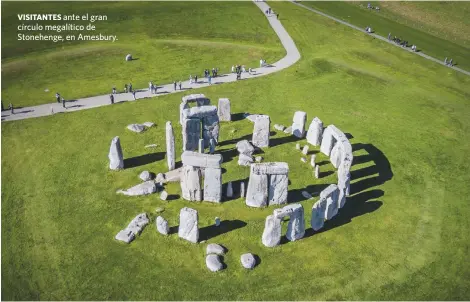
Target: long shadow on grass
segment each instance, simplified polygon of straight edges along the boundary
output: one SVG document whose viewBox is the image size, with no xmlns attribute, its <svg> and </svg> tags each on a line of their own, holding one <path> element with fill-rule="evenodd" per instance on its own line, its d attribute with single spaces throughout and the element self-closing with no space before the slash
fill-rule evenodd
<svg viewBox="0 0 470 302">
<path fill-rule="evenodd" d="M 124 159 L 124 167 L 125 169 L 130 168 L 132 168 L 144 165 L 155 162 L 161 160 L 165 158 L 165 152 L 155 152 L 157 153 L 152 153 L 134 157 L 130 158 Z"/>
<path fill-rule="evenodd" d="M 247 224 L 246 222 L 239 220 L 222 220 L 219 226 L 212 225 L 210 226 L 204 227 L 199 230 L 199 240 L 201 241 L 210 239 L 215 237 L 229 232 L 246 226 Z"/>
</svg>

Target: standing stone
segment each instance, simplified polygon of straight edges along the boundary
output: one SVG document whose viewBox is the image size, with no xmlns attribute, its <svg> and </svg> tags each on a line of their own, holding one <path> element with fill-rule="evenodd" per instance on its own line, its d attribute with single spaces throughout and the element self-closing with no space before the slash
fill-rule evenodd
<svg viewBox="0 0 470 302">
<path fill-rule="evenodd" d="M 183 126 L 185 118 L 183 114 L 183 112 L 185 109 L 189 109 L 190 108 L 188 104 L 186 102 L 182 102 L 181 104 L 180 102 L 180 125 L 182 125 Z"/>
<path fill-rule="evenodd" d="M 215 144 L 219 143 L 218 142 L 219 136 L 219 119 L 217 115 L 209 115 L 211 116 L 206 116 L 202 119 L 202 123 L 203 131 L 202 133 L 205 145 L 210 146 L 210 139 L 214 139 Z"/>
<path fill-rule="evenodd" d="M 198 149 L 199 153 L 205 153 L 204 142 L 204 140 L 203 139 L 199 139 Z"/>
<path fill-rule="evenodd" d="M 221 202 L 222 198 L 222 173 L 220 168 L 205 168 L 204 173 L 204 196 L 203 200 L 213 202 Z"/>
<path fill-rule="evenodd" d="M 264 174 L 258 174 L 254 173 L 254 165 L 251 165 L 250 172 L 250 176 L 248 184 L 246 200 L 246 205 L 253 207 L 263 207 L 267 206 L 268 196 L 268 175 Z"/>
<path fill-rule="evenodd" d="M 197 243 L 199 238 L 198 221 L 198 213 L 196 210 L 189 208 L 185 207 L 180 210 L 178 236 L 183 239 L 187 240 L 193 243 Z"/>
<path fill-rule="evenodd" d="M 181 173 L 181 184 L 182 196 L 185 200 L 192 201 L 202 201 L 201 178 L 201 172 L 199 168 L 192 166 L 186 165 L 188 166 L 183 166 Z"/>
<path fill-rule="evenodd" d="M 269 147 L 270 124 L 270 120 L 269 116 L 265 115 L 259 115 L 256 119 L 254 125 L 254 127 L 252 139 L 252 144 L 255 146 L 260 148 Z"/>
<path fill-rule="evenodd" d="M 325 189 L 320 193 L 320 200 L 326 200 L 326 205 L 325 220 L 329 220 L 335 216 L 338 212 L 338 199 L 339 191 L 337 185 L 333 184 L 331 184 Z"/>
<path fill-rule="evenodd" d="M 340 144 L 338 143 L 336 143 L 331 151 L 330 156 L 330 160 L 335 169 L 339 167 L 341 160 L 341 153 Z"/>
<path fill-rule="evenodd" d="M 240 184 L 240 197 L 243 198 L 245 197 L 245 183 L 243 180 Z"/>
<path fill-rule="evenodd" d="M 306 112 L 300 111 L 296 111 L 293 118 L 292 130 L 292 134 L 297 137 L 299 138 L 303 138 L 305 134 L 305 125 L 307 116 Z"/>
<path fill-rule="evenodd" d="M 230 100 L 226 98 L 220 98 L 218 102 L 218 112 L 219 120 L 222 121 L 231 121 L 231 115 Z"/>
<path fill-rule="evenodd" d="M 286 216 L 289 216 L 290 218 L 287 231 L 286 236 L 289 241 L 293 241 L 302 239 L 305 233 L 304 212 L 303 208 L 301 204 L 292 204 L 294 205 L 289 205 L 282 208 L 274 210 L 273 215 L 278 218 L 281 219 Z"/>
<path fill-rule="evenodd" d="M 216 144 L 215 146 L 215 141 L 212 137 L 209 142 L 209 150 L 210 154 L 212 154 L 215 152 Z"/>
<path fill-rule="evenodd" d="M 312 229 L 316 231 L 320 229 L 324 226 L 326 207 L 326 199 L 321 199 L 315 203 L 312 208 L 311 223 L 311 225 Z"/>
<path fill-rule="evenodd" d="M 319 165 L 315 166 L 315 172 L 314 170 L 315 176 L 316 180 L 317 179 L 321 178 L 320 177 Z"/>
<path fill-rule="evenodd" d="M 350 180 L 351 176 L 349 172 L 341 173 L 338 170 L 338 187 L 339 191 L 338 202 L 338 208 L 342 208 L 344 205 L 346 201 L 346 196 L 350 195 L 349 194 Z"/>
<path fill-rule="evenodd" d="M 311 162 L 310 162 L 312 167 L 316 168 L 315 167 L 316 163 L 315 164 L 316 156 L 317 155 L 313 154 L 311 156 Z"/>
<path fill-rule="evenodd" d="M 269 176 L 268 202 L 269 205 L 281 205 L 287 203 L 288 187 L 288 174 L 282 175 L 278 175 L 274 174 Z"/>
<path fill-rule="evenodd" d="M 198 150 L 199 144 L 199 140 L 201 137 L 201 124 L 200 120 L 195 118 L 194 119 L 190 118 L 192 119 L 185 119 L 183 123 L 183 151 L 194 151 Z"/>
<path fill-rule="evenodd" d="M 166 150 L 168 170 L 170 171 L 174 169 L 175 169 L 175 142 L 172 124 L 169 120 L 166 124 Z"/>
<path fill-rule="evenodd" d="M 265 246 L 269 247 L 273 247 L 278 245 L 280 244 L 281 236 L 281 219 L 278 218 L 273 215 L 270 215 L 266 217 L 265 227 L 262 236 L 262 242 Z"/>
<path fill-rule="evenodd" d="M 312 121 L 307 132 L 307 141 L 311 144 L 315 146 L 319 146 L 321 144 L 323 129 L 323 122 L 317 117 L 315 117 Z"/>
<path fill-rule="evenodd" d="M 108 156 L 109 160 L 109 168 L 112 170 L 117 170 L 124 169 L 124 165 L 123 154 L 121 146 L 119 137 L 117 136 L 112 139 Z"/>
<path fill-rule="evenodd" d="M 232 198 L 233 196 L 233 189 L 232 182 L 228 182 L 227 184 L 226 195 L 227 198 Z"/>
<path fill-rule="evenodd" d="M 302 150 L 302 154 L 307 155 L 308 155 L 309 147 L 308 145 L 305 145 Z"/>
<path fill-rule="evenodd" d="M 162 216 L 158 216 L 156 219 L 156 223 L 157 231 L 162 234 L 164 235 L 168 235 L 169 233 L 169 228 L 168 221 L 163 218 Z"/>
</svg>

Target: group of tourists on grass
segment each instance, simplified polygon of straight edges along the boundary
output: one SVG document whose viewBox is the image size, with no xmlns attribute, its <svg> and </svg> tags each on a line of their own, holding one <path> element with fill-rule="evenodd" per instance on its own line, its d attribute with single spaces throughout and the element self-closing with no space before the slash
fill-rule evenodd
<svg viewBox="0 0 470 302">
<path fill-rule="evenodd" d="M 450 66 L 454 66 L 453 60 L 452 57 L 449 61 L 447 58 L 447 56 L 444 61 L 445 65 Z"/>
</svg>

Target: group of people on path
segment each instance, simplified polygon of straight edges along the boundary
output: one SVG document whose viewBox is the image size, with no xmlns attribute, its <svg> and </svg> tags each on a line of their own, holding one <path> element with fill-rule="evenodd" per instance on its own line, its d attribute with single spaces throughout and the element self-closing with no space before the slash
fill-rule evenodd
<svg viewBox="0 0 470 302">
<path fill-rule="evenodd" d="M 236 80 L 240 80 L 241 78 L 241 74 L 242 72 L 246 72 L 245 66 L 243 65 L 244 66 L 238 65 L 232 65 L 232 70 L 231 68 L 232 73 L 236 73 Z"/>
<path fill-rule="evenodd" d="M 396 44 L 406 48 L 407 46 L 408 48 L 408 42 L 407 40 L 403 40 L 394 36 L 393 39 L 390 32 L 388 35 L 388 40 L 391 41 L 395 42 Z M 415 52 L 417 51 L 417 46 L 413 44 L 411 47 L 411 50 Z"/>
<path fill-rule="evenodd" d="M 270 15 L 274 13 L 273 12 L 271 8 L 270 7 L 265 11 L 266 15 Z M 278 20 L 279 18 L 279 13 L 276 13 L 276 16 Z"/>
<path fill-rule="evenodd" d="M 11 114 L 14 114 L 14 108 L 12 104 L 13 103 L 9 103 L 8 110 L 10 110 Z M 3 103 L 3 99 L 1 102 L 1 110 L 2 112 L 5 111 Z"/>
<path fill-rule="evenodd" d="M 454 66 L 453 60 L 452 57 L 449 61 L 447 58 L 447 56 L 444 61 L 445 65 L 450 66 Z"/>
<path fill-rule="evenodd" d="M 180 80 L 179 82 L 175 81 L 173 83 L 174 89 L 176 92 L 178 86 L 180 91 L 181 89 L 182 91 L 182 81 Z"/>
</svg>

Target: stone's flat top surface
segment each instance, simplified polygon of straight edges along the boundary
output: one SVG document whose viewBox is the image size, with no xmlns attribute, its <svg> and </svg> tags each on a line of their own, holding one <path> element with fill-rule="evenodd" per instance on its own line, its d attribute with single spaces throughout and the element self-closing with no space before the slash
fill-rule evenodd
<svg viewBox="0 0 470 302">
<path fill-rule="evenodd" d="M 206 154 L 197 152 L 189 151 L 184 151 L 181 157 L 183 165 L 187 165 L 199 167 L 216 168 L 220 168 L 221 164 L 222 164 L 223 158 L 221 154 Z"/>
<path fill-rule="evenodd" d="M 293 118 L 294 122 L 297 121 L 303 121 L 306 117 L 306 112 L 302 111 L 296 111 Z"/>
<path fill-rule="evenodd" d="M 256 264 L 256 260 L 253 254 L 249 253 L 247 253 L 242 255 L 241 256 L 241 263 L 244 268 L 248 269 L 252 269 L 254 268 Z"/>
<path fill-rule="evenodd" d="M 331 184 L 320 193 L 320 198 L 325 198 L 330 195 L 335 191 L 339 189 L 338 188 L 336 184 Z"/>
<path fill-rule="evenodd" d="M 212 243 L 208 245 L 206 249 L 206 253 L 207 255 L 212 254 L 221 255 L 225 254 L 225 248 L 218 244 Z"/>
<path fill-rule="evenodd" d="M 287 163 L 283 162 L 267 162 L 265 163 L 253 163 L 251 166 L 252 172 L 259 175 L 270 174 L 287 174 L 289 171 L 289 167 Z"/>
<path fill-rule="evenodd" d="M 206 106 L 195 107 L 184 109 L 183 112 L 183 117 L 186 118 L 201 118 L 205 116 L 212 115 L 216 115 L 217 113 L 217 106 L 208 105 Z"/>
<path fill-rule="evenodd" d="M 284 217 L 292 214 L 303 209 L 302 205 L 300 204 L 290 204 L 292 205 L 288 205 L 280 209 L 275 209 L 273 212 L 274 217 L 278 218 L 282 218 Z"/>
<path fill-rule="evenodd" d="M 238 151 L 238 152 L 248 154 L 250 154 L 254 152 L 254 146 L 247 140 L 244 140 L 237 142 L 236 147 Z"/>
<path fill-rule="evenodd" d="M 196 101 L 198 99 L 207 99 L 207 97 L 203 94 L 192 94 L 182 97 L 182 102 L 187 102 Z"/>
<path fill-rule="evenodd" d="M 263 76 L 276 72 L 289 67 L 298 61 L 301 56 L 294 42 L 283 26 L 280 20 L 278 20 L 274 14 L 268 15 L 264 13 L 269 7 L 265 2 L 253 2 L 258 7 L 267 19 L 272 28 L 276 33 L 286 51 L 286 56 L 280 60 L 271 64 L 266 67 L 255 68 L 254 74 L 243 73 L 241 78 L 248 79 Z M 99 96 L 77 99 L 74 103 L 75 107 L 64 109 L 61 104 L 56 103 L 52 103 L 22 108 L 22 113 L 11 114 L 6 111 L 2 112 L 1 117 L 6 121 L 24 119 L 50 115 L 52 107 L 55 113 L 64 112 L 70 112 L 108 105 L 110 105 L 109 94 Z M 157 94 L 151 94 L 148 88 L 140 89 L 136 96 L 138 99 L 183 92 L 179 90 L 174 92 L 173 83 L 166 84 L 160 85 L 159 91 L 164 91 Z M 212 84 L 216 84 L 232 82 L 237 82 L 236 74 L 230 73 L 212 79 Z M 190 87 L 195 89 L 209 86 L 208 80 L 204 78 L 200 78 L 198 84 L 189 84 L 189 80 L 182 82 L 184 87 Z M 115 95 L 115 103 L 130 101 L 134 101 L 132 93 L 121 93 Z M 15 99 L 11 101 L 15 105 Z M 153 99 L 157 103 L 159 100 Z"/>
</svg>

